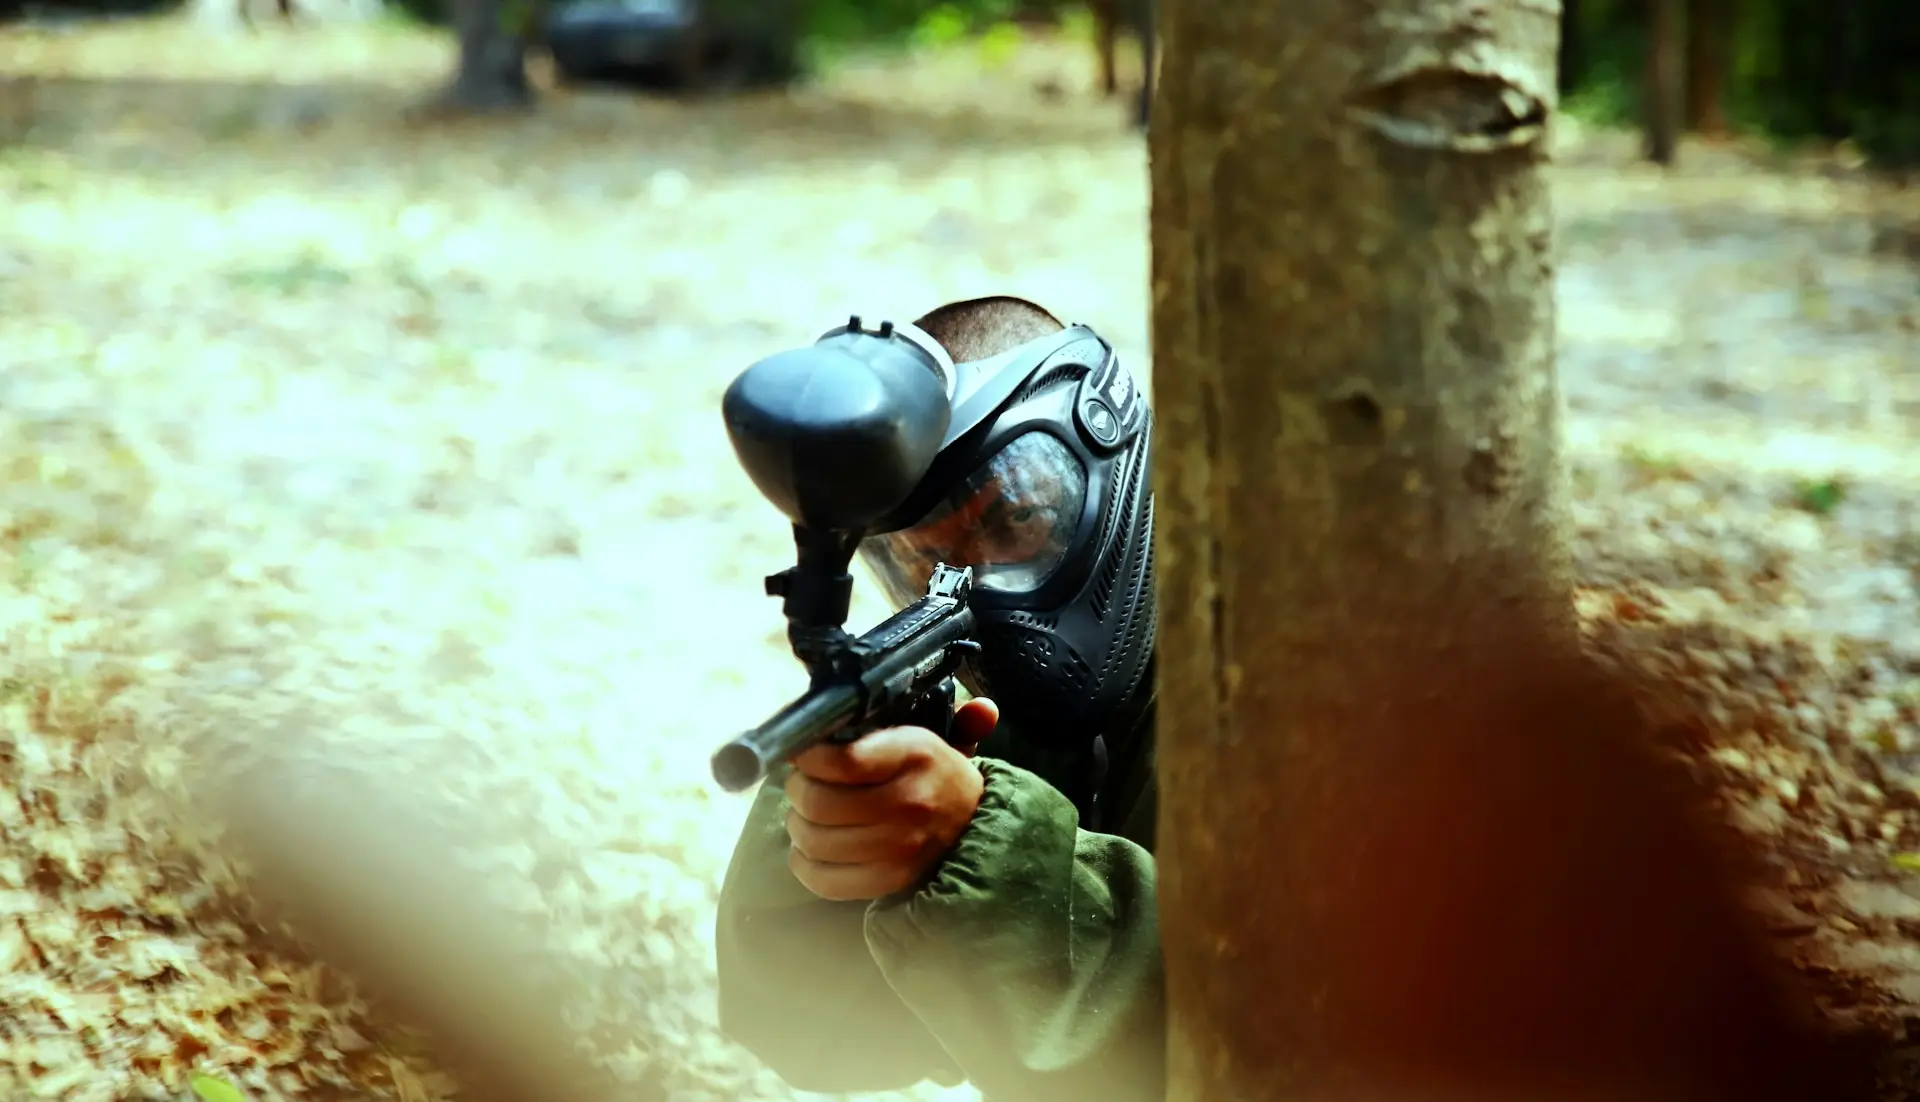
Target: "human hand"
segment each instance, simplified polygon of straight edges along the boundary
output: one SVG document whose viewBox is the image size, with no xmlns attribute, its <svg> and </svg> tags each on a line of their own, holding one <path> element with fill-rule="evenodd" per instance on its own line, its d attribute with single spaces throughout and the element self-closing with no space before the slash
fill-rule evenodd
<svg viewBox="0 0 1920 1102">
<path fill-rule="evenodd" d="M 903 727 L 877 731 L 849 744 L 815 746 L 792 759 L 795 769 L 784 786 L 791 806 L 787 819 L 790 870 L 803 885 L 822 899 L 838 901 L 873 899 L 913 887 L 945 856 L 971 821 L 984 790 L 984 778 L 969 759 L 997 724 L 999 712 L 993 701 L 976 697 L 953 714 L 954 746 L 925 728 Z"/>
</svg>

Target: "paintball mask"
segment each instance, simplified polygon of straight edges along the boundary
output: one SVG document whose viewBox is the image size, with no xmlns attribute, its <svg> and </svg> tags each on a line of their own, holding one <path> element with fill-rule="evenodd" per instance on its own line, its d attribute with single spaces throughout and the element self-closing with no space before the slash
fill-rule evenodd
<svg viewBox="0 0 1920 1102">
<path fill-rule="evenodd" d="M 952 410 L 943 444 L 913 491 L 868 531 L 858 549 L 896 608 L 920 598 L 937 563 L 973 567 L 979 651 L 968 658 L 960 677 L 972 692 L 994 698 L 1025 739 L 1079 743 L 1099 734 L 1132 703 L 1150 672 L 1155 628 L 1150 470 L 1150 412 L 1146 398 L 1107 342 L 1086 325 L 1061 325 L 1032 303 L 1002 298 L 955 303 L 896 331 L 943 380 Z M 1006 308 L 1048 320 L 1050 332 L 977 359 L 958 363 L 934 335 L 950 327 L 941 321 Z M 958 348 L 978 339 L 948 339 Z"/>
</svg>

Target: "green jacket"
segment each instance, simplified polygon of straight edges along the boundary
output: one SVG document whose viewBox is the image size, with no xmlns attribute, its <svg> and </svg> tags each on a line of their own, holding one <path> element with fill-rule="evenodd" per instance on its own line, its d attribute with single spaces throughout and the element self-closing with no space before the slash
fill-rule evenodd
<svg viewBox="0 0 1920 1102">
<path fill-rule="evenodd" d="M 759 792 L 728 869 L 719 905 L 717 944 L 721 1028 L 798 1089 L 831 1093 L 899 1089 L 927 1080 L 950 1086 L 969 1080 L 990 1102 L 1162 1102 L 1164 1095 L 1164 998 L 1155 895 L 1152 705 L 1149 701 L 1125 746 L 1114 748 L 1100 798 L 1105 823 L 1118 825 L 1118 835 L 1081 830 L 1075 806 L 1046 780 L 1050 765 L 1003 725 L 976 758 L 985 779 L 984 797 L 969 828 L 923 888 L 870 902 L 829 903 L 810 894 L 788 871 L 783 768 Z"/>
</svg>

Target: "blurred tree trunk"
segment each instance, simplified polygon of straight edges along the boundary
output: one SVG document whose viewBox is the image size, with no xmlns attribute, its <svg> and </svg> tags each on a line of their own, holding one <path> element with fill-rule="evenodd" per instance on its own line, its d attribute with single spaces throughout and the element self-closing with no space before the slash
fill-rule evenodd
<svg viewBox="0 0 1920 1102">
<path fill-rule="evenodd" d="M 1732 0 L 1688 0 L 1686 36 L 1686 113 L 1688 130 L 1709 137 L 1724 137 L 1729 131 L 1724 105 L 1735 29 Z"/>
<path fill-rule="evenodd" d="M 1829 14 L 1828 31 L 1830 35 L 1828 93 L 1826 98 L 1835 117 L 1831 128 L 1833 137 L 1854 137 L 1857 110 L 1860 105 L 1858 93 L 1863 84 L 1860 63 L 1863 54 L 1862 37 L 1870 31 L 1862 17 L 1860 0 L 1848 0 Z M 1893 36 L 1899 34 L 1896 23 L 1873 32 Z M 1909 55 L 1908 64 L 1914 64 L 1916 59 Z"/>
<path fill-rule="evenodd" d="M 1134 124 L 1142 128 L 1146 127 L 1150 116 L 1157 67 L 1156 8 L 1155 0 L 1095 0 L 1089 6 L 1094 16 L 1099 82 L 1103 95 L 1114 96 L 1119 88 L 1116 62 L 1117 44 L 1123 31 L 1131 31 L 1139 44 L 1142 66 L 1140 83 L 1131 106 Z"/>
<path fill-rule="evenodd" d="M 1373 1100 L 1719 1102 L 1844 1097 L 1825 1080 L 1808 1090 L 1812 1044 L 1783 1007 L 1775 970 L 1685 784 L 1655 760 L 1638 712 L 1585 665 L 1575 618 L 1558 446 L 1551 218 L 1542 169 L 1555 74 L 1558 5 L 1445 0 L 1297 0 L 1283 5 L 1171 0 L 1163 5 L 1163 74 L 1151 140 L 1161 688 L 1159 894 L 1169 1011 L 1169 1102 Z"/>
<path fill-rule="evenodd" d="M 536 99 L 527 75 L 527 53 L 538 11 L 532 0 L 451 0 L 452 23 L 459 42 L 458 64 L 452 83 L 441 92 L 432 106 L 438 112 L 475 114 L 523 110 L 531 107 Z"/>
<path fill-rule="evenodd" d="M 1557 56 L 1557 89 L 1563 97 L 1573 92 L 1584 77 L 1587 63 L 1581 0 L 1563 0 L 1561 23 L 1561 35 Z"/>
<path fill-rule="evenodd" d="M 1649 0 L 1648 43 L 1645 62 L 1643 110 L 1645 156 L 1657 165 L 1670 166 L 1675 162 L 1684 115 L 1685 81 L 1683 71 L 1686 55 L 1683 39 L 1684 31 L 1685 0 Z"/>
<path fill-rule="evenodd" d="M 1143 129 L 1149 126 L 1157 78 L 1159 44 L 1157 31 L 1158 5 L 1155 0 L 1131 0 L 1136 22 L 1142 60 L 1142 80 L 1134 108 L 1134 123 Z"/>
<path fill-rule="evenodd" d="M 1092 0 L 1089 6 L 1094 21 L 1096 58 L 1098 65 L 1098 84 L 1103 95 L 1112 96 L 1118 91 L 1117 61 L 1121 0 Z"/>
</svg>

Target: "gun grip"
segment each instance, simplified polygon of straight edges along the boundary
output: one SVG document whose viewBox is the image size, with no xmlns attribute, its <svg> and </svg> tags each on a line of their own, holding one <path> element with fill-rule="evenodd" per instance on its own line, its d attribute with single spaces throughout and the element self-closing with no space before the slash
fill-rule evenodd
<svg viewBox="0 0 1920 1102">
<path fill-rule="evenodd" d="M 946 678 L 912 703 L 905 720 L 905 725 L 923 727 L 934 732 L 951 744 L 955 733 L 952 722 L 956 693 L 954 679 Z"/>
</svg>

